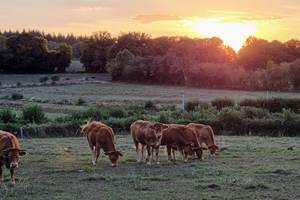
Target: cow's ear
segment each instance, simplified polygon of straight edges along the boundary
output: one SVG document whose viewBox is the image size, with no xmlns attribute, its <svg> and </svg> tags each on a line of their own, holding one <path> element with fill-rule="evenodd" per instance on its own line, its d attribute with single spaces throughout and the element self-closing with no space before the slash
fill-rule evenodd
<svg viewBox="0 0 300 200">
<path fill-rule="evenodd" d="M 162 129 L 166 129 L 170 127 L 169 126 L 165 124 L 162 124 Z"/>
<path fill-rule="evenodd" d="M 19 150 L 19 155 L 21 156 L 25 156 L 27 153 L 27 151 L 25 150 Z"/>
<path fill-rule="evenodd" d="M 120 151 L 115 151 L 119 154 L 118 155 L 122 157 L 123 155 L 124 154 Z"/>
</svg>

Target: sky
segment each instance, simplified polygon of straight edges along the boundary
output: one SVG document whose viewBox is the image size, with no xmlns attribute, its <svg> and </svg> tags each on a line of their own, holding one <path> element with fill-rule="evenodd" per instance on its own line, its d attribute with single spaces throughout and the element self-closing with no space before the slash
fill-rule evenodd
<svg viewBox="0 0 300 200">
<path fill-rule="evenodd" d="M 113 35 L 117 35 L 123 32 L 134 31 L 145 32 L 150 34 L 154 37 L 165 35 L 175 36 L 184 35 L 192 37 L 209 37 L 216 36 L 220 37 L 229 45 L 234 46 L 234 49 L 238 49 L 243 41 L 250 35 L 271 40 L 278 40 L 285 41 L 292 38 L 300 38 L 300 0 L 199 0 L 8 0 L 2 0 L 0 7 L 0 30 L 12 30 L 37 29 L 52 33 L 73 33 L 77 35 L 90 35 L 97 31 L 110 31 Z"/>
</svg>

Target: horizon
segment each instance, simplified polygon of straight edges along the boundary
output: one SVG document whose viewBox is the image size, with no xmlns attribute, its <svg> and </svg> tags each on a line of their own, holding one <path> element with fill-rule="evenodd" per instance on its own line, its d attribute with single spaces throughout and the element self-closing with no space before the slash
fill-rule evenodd
<svg viewBox="0 0 300 200">
<path fill-rule="evenodd" d="M 0 30 L 16 30 L 20 31 L 29 29 L 45 31 L 47 33 L 60 33 L 65 34 L 72 33 L 75 35 L 91 35 L 99 30 L 108 31 L 114 36 L 124 32 L 144 32 L 154 37 L 165 36 L 186 36 L 194 38 L 206 38 L 215 36 L 221 38 L 225 44 L 230 46 L 238 52 L 247 37 L 252 36 L 269 40 L 287 41 L 293 38 L 299 38 L 300 31 L 293 28 L 299 24 L 300 10 L 300 3 L 293 0 L 277 0 L 273 1 L 267 0 L 262 2 L 257 0 L 243 2 L 235 0 L 229 0 L 225 2 L 218 2 L 215 0 L 209 2 L 190 0 L 188 4 L 179 0 L 167 1 L 162 2 L 157 0 L 152 1 L 140 2 L 136 0 L 131 0 L 124 3 L 116 0 L 59 0 L 55 0 L 50 2 L 33 0 L 15 0 L 8 2 L 3 2 L 0 11 L 0 19 L 3 23 L 0 26 Z M 10 16 L 11 12 L 15 15 Z"/>
</svg>

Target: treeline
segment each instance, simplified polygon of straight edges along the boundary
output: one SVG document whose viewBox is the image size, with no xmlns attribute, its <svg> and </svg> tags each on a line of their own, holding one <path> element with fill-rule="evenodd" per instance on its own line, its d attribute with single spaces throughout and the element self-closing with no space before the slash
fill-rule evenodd
<svg viewBox="0 0 300 200">
<path fill-rule="evenodd" d="M 98 32 L 89 37 L 57 34 L 47 34 L 37 31 L 32 31 L 20 33 L 7 31 L 0 34 L 0 67 L 2 71 L 24 73 L 57 71 L 62 73 L 68 65 L 71 57 L 80 59 L 87 72 L 98 73 L 104 73 L 109 72 L 115 81 L 121 81 L 156 84 L 185 85 L 199 87 L 256 90 L 280 90 L 291 91 L 300 89 L 300 41 L 293 39 L 286 42 L 271 41 L 250 37 L 246 40 L 243 47 L 237 53 L 230 47 L 225 45 L 221 39 L 216 37 L 210 38 L 169 37 L 165 36 L 152 39 L 148 34 L 135 32 L 123 33 L 114 38 L 109 32 Z"/>
<path fill-rule="evenodd" d="M 109 72 L 114 80 L 118 80 L 131 82 L 195 86 L 199 87 L 216 88 L 245 89 L 250 90 L 300 90 L 300 76 L 298 76 L 300 69 L 300 41 L 295 39 L 285 42 L 271 41 L 250 37 L 246 40 L 244 45 L 237 54 L 231 47 L 226 46 L 220 38 L 212 37 L 214 38 L 195 39 L 184 37 L 167 37 L 151 38 L 148 34 L 132 32 L 121 34 L 116 38 L 112 37 L 108 32 L 97 32 L 90 39 L 84 42 L 82 52 L 81 61 L 88 72 Z"/>
<path fill-rule="evenodd" d="M 49 73 L 56 72 L 63 73 L 69 65 L 71 61 L 72 51 L 72 47 L 64 43 L 58 44 L 55 48 L 51 49 L 48 48 L 48 41 L 44 37 L 33 34 L 27 33 L 21 33 L 19 34 L 13 34 L 7 37 L 3 35 L 0 35 L 0 71 L 7 73 Z"/>
</svg>

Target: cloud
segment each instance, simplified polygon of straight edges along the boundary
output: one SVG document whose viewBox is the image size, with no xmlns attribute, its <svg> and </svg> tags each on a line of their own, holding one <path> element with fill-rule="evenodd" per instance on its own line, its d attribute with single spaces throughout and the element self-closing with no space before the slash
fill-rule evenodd
<svg viewBox="0 0 300 200">
<path fill-rule="evenodd" d="M 178 16 L 174 15 L 167 15 L 161 14 L 163 15 L 155 14 L 153 15 L 138 15 L 132 19 L 139 21 L 139 22 L 144 24 L 160 21 L 172 21 L 181 20 L 182 18 Z"/>
<path fill-rule="evenodd" d="M 278 16 L 234 16 L 232 17 L 226 17 L 221 20 L 223 22 L 229 22 L 246 21 L 268 21 L 279 20 L 283 19 L 282 17 Z"/>
</svg>

